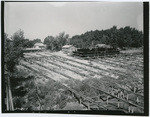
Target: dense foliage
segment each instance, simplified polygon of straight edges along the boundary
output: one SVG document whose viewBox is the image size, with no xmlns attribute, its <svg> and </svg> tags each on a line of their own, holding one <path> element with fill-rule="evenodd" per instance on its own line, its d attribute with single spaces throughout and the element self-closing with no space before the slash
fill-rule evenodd
<svg viewBox="0 0 150 117">
<path fill-rule="evenodd" d="M 11 72 L 14 72 L 16 64 L 18 64 L 19 60 L 19 58 L 23 56 L 23 50 L 22 52 L 23 48 L 23 43 L 22 43 L 24 39 L 23 31 L 20 30 L 13 34 L 14 35 L 10 38 L 12 39 L 8 38 L 8 35 L 6 34 L 4 34 L 4 59 L 5 71 L 13 73 Z"/>
<path fill-rule="evenodd" d="M 41 39 L 37 39 L 39 38 L 33 40 L 25 39 L 23 41 L 23 47 L 26 48 L 33 48 L 34 44 L 37 43 L 41 43 Z"/>
<path fill-rule="evenodd" d="M 62 49 L 62 45 L 63 47 L 66 43 L 67 44 L 68 39 L 69 35 L 67 34 L 64 33 L 66 32 L 61 32 L 63 33 L 59 33 L 59 35 L 55 37 L 51 36 L 47 36 L 44 40 L 44 44 L 46 44 L 47 49 L 52 50 L 61 50 Z"/>
<path fill-rule="evenodd" d="M 22 56 L 23 58 L 23 49 L 26 48 L 31 48 L 33 47 L 35 43 L 41 42 L 41 40 L 40 39 L 28 40 L 30 39 L 25 39 L 24 34 L 24 33 L 21 29 L 19 30 L 13 34 L 9 39 L 8 34 L 5 33 L 4 36 L 4 59 L 5 71 L 10 72 L 14 72 L 15 68 L 15 67 L 19 62 L 19 60 Z"/>
<path fill-rule="evenodd" d="M 4 36 L 4 59 L 5 71 L 10 72 L 14 72 L 15 68 L 15 67 L 19 62 L 20 58 L 23 57 L 23 49 L 26 48 L 32 48 L 36 42 L 37 43 L 41 42 L 41 40 L 40 39 L 28 40 L 30 39 L 25 39 L 24 35 L 24 31 L 20 29 L 14 33 L 9 39 L 8 34 L 5 33 Z"/>
<path fill-rule="evenodd" d="M 134 28 L 127 26 L 123 28 L 117 29 L 116 25 L 111 28 L 106 30 L 100 30 L 102 31 L 97 30 L 84 33 L 85 34 L 77 35 L 73 36 L 70 40 L 70 44 L 74 45 L 75 47 L 82 48 L 88 48 L 97 44 L 105 44 L 121 48 L 126 47 L 142 47 L 143 45 L 143 36 L 142 31 L 139 31 Z"/>
</svg>

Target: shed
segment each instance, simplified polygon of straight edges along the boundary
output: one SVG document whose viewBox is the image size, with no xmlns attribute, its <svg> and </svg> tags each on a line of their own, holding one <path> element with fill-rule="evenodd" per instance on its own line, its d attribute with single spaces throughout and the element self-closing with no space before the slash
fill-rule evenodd
<svg viewBox="0 0 150 117">
<path fill-rule="evenodd" d="M 45 49 L 46 47 L 47 46 L 42 43 L 35 43 L 34 45 L 34 49 L 35 48 Z"/>
<path fill-rule="evenodd" d="M 71 52 L 76 51 L 76 47 L 75 47 L 72 45 L 65 45 L 62 47 L 62 51 L 65 53 L 73 53 Z"/>
<path fill-rule="evenodd" d="M 42 51 L 44 49 L 38 48 L 26 48 L 22 51 L 25 53 L 34 52 Z"/>
</svg>

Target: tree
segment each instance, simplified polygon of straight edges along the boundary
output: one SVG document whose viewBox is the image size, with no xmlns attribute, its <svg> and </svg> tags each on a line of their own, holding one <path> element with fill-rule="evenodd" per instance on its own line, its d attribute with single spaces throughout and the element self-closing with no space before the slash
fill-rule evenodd
<svg viewBox="0 0 150 117">
<path fill-rule="evenodd" d="M 69 35 L 67 34 L 64 33 L 66 32 L 61 32 L 61 34 L 60 32 L 58 36 L 56 36 L 56 41 L 57 39 L 59 48 L 57 49 L 61 50 L 62 49 L 62 45 L 63 46 L 66 44 L 69 37 Z"/>
<path fill-rule="evenodd" d="M 20 29 L 16 32 L 15 32 L 11 38 L 13 41 L 13 46 L 16 47 L 23 47 L 23 42 L 25 38 L 24 39 L 24 34 L 23 30 Z"/>
<path fill-rule="evenodd" d="M 40 39 L 37 38 L 33 40 L 34 44 L 37 43 L 41 43 L 41 39 Z"/>
<path fill-rule="evenodd" d="M 16 70 L 16 66 L 19 62 L 20 57 L 24 56 L 23 55 L 22 49 L 23 47 L 24 34 L 23 31 L 19 30 L 20 31 L 15 32 L 13 36 L 12 35 L 11 39 L 8 38 L 8 34 L 4 33 L 4 72 L 5 76 L 6 90 L 7 106 L 7 110 L 12 110 L 14 109 L 12 95 L 11 91 L 11 87 L 10 83 L 11 85 L 10 79 L 14 78 L 14 73 Z"/>
<path fill-rule="evenodd" d="M 46 48 L 51 50 L 55 50 L 53 49 L 56 48 L 57 45 L 56 42 L 55 38 L 52 36 L 47 36 L 44 40 L 44 44 L 46 44 Z"/>
<path fill-rule="evenodd" d="M 16 64 L 20 63 L 19 62 L 19 58 L 22 57 L 23 57 L 23 45 L 24 37 L 23 33 L 24 35 L 23 31 L 19 30 L 20 31 L 15 32 L 13 36 L 12 35 L 11 39 L 9 39 L 7 34 L 5 32 L 4 36 L 5 34 L 4 39 L 4 46 L 5 44 L 4 52 L 5 70 L 6 70 L 12 73 L 13 72 L 14 72 Z"/>
<path fill-rule="evenodd" d="M 35 43 L 41 43 L 41 39 L 33 39 L 35 40 L 24 39 L 22 43 L 23 44 L 23 48 L 32 48 L 33 47 Z"/>
<path fill-rule="evenodd" d="M 33 41 L 28 39 L 24 39 L 23 42 L 23 48 L 32 48 L 34 46 L 34 42 Z"/>
<path fill-rule="evenodd" d="M 44 44 L 46 44 L 47 48 L 48 49 L 53 50 L 57 50 L 55 51 L 61 50 L 62 46 L 63 46 L 68 43 L 69 43 L 69 35 L 67 34 L 64 33 L 66 32 L 61 32 L 63 33 L 59 33 L 59 35 L 55 37 L 51 36 L 47 36 L 44 40 Z"/>
</svg>

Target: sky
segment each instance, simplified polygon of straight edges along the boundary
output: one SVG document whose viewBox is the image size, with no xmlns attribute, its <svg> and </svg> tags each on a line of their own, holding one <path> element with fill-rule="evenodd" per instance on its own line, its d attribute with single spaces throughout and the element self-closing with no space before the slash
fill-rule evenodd
<svg viewBox="0 0 150 117">
<path fill-rule="evenodd" d="M 5 17 L 4 27 L 5 31 L 9 36 L 13 35 L 13 33 L 20 29 L 24 30 L 24 34 L 25 38 L 30 39 L 34 39 L 38 38 L 42 40 L 42 41 L 48 36 L 55 36 L 62 32 L 66 32 L 65 33 L 70 35 L 70 37 L 74 36 L 75 35 L 79 35 L 92 30 L 102 30 L 108 29 L 114 26 L 114 24 L 118 28 L 128 26 L 130 26 L 139 30 L 143 30 L 143 3 L 141 2 L 6 2 L 5 5 L 5 14 L 4 19 Z"/>
</svg>

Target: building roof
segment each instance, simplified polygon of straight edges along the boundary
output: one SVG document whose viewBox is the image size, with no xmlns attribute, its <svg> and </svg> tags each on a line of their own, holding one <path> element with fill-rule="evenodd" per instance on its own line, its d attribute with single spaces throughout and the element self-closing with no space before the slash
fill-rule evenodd
<svg viewBox="0 0 150 117">
<path fill-rule="evenodd" d="M 66 48 L 75 47 L 73 45 L 65 45 L 61 48 Z"/>
<path fill-rule="evenodd" d="M 42 43 L 35 43 L 34 46 L 46 46 Z"/>
<path fill-rule="evenodd" d="M 33 50 L 41 50 L 41 48 L 25 48 L 24 50 L 26 51 Z"/>
<path fill-rule="evenodd" d="M 111 46 L 110 45 L 102 44 L 97 44 L 96 47 L 103 48 L 111 48 Z"/>
</svg>

